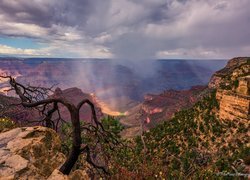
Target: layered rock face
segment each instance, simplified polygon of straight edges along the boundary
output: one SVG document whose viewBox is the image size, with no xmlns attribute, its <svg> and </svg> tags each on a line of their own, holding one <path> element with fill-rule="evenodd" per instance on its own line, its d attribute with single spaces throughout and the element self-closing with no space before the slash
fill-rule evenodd
<svg viewBox="0 0 250 180">
<path fill-rule="evenodd" d="M 240 94 L 235 93 L 231 91 L 222 90 L 218 90 L 217 93 L 217 100 L 219 101 L 220 105 L 219 115 L 220 119 L 231 120 L 235 120 L 246 121 L 250 120 L 250 96 L 247 96 Z"/>
<path fill-rule="evenodd" d="M 250 58 L 234 58 L 228 62 L 228 65 L 223 69 L 215 73 L 215 75 L 213 76 L 209 85 L 213 88 L 218 88 L 216 96 L 218 101 L 220 105 L 219 115 L 220 119 L 229 120 L 249 121 L 250 119 L 250 75 L 249 77 L 250 69 Z"/>
</svg>

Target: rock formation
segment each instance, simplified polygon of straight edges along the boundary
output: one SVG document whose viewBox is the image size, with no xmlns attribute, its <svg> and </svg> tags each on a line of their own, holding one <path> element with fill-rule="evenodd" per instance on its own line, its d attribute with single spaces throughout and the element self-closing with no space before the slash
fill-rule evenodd
<svg viewBox="0 0 250 180">
<path fill-rule="evenodd" d="M 238 88 L 236 90 L 237 93 L 250 96 L 250 76 L 244 76 L 246 77 L 242 77 L 237 80 L 239 81 Z"/>
<path fill-rule="evenodd" d="M 25 127 L 13 129 L 9 131 L 0 134 L 0 180 L 15 179 L 37 179 L 41 180 L 45 179 L 56 180 L 62 179 L 66 180 L 71 179 L 89 179 L 88 175 L 83 171 L 78 170 L 71 173 L 70 176 L 65 176 L 60 173 L 57 169 L 65 160 L 65 156 L 61 152 L 61 142 L 59 137 L 53 130 L 43 127 L 36 126 L 34 127 Z"/>
<path fill-rule="evenodd" d="M 148 94 L 145 98 L 145 100 L 142 105 L 142 113 L 146 115 L 149 118 L 148 127 L 152 127 L 159 123 L 159 122 L 170 119 L 174 114 L 176 112 L 177 112 L 182 109 L 191 107 L 201 98 L 202 94 L 202 92 L 207 88 L 204 86 L 195 86 L 188 90 L 183 90 L 179 91 L 175 90 L 168 90 L 158 95 L 152 95 Z"/>
<path fill-rule="evenodd" d="M 238 78 L 244 76 L 250 75 L 250 58 L 248 57 L 236 57 L 238 58 L 234 58 L 228 61 L 226 67 L 216 72 L 212 77 L 209 83 L 209 88 L 225 88 L 232 89 L 237 83 Z"/>
<path fill-rule="evenodd" d="M 16 106 L 10 105 L 12 104 L 16 104 L 19 102 L 19 98 L 11 97 L 0 94 L 0 117 L 1 117 L 5 116 L 10 118 L 19 124 L 24 126 L 31 125 L 37 125 L 33 123 L 31 124 L 27 124 L 28 120 L 30 122 L 37 120 L 41 118 L 39 114 L 36 110 L 27 108 L 24 108 L 20 105 Z M 61 96 L 67 99 L 71 102 L 75 104 L 79 103 L 80 101 L 84 99 L 88 99 L 95 104 L 97 115 L 100 119 L 103 115 L 100 106 L 96 100 L 90 94 L 84 93 L 81 90 L 77 88 L 71 88 L 63 90 L 59 88 L 57 88 L 52 96 Z M 81 110 L 80 115 L 81 120 L 88 121 L 86 122 L 91 122 L 91 109 L 86 105 L 84 105 Z M 69 121 L 70 119 L 70 115 L 67 109 L 63 107 L 60 107 L 62 116 L 65 121 Z"/>
<path fill-rule="evenodd" d="M 233 120 L 246 121 L 250 121 L 250 78 L 249 73 L 250 75 L 250 58 L 246 57 L 241 57 L 237 58 L 234 58 L 229 61 L 226 67 L 219 71 L 214 74 L 209 84 L 209 88 L 217 88 L 217 92 L 216 96 L 219 103 L 220 109 L 218 113 L 221 120 L 222 119 Z"/>
<path fill-rule="evenodd" d="M 84 93 L 83 93 L 81 89 L 77 88 L 70 88 L 63 90 L 62 90 L 59 88 L 57 88 L 54 95 L 51 96 L 55 97 L 54 96 L 58 97 L 62 97 L 66 99 L 70 102 L 76 105 L 81 101 L 85 99 L 88 99 L 95 104 L 95 107 L 97 114 L 98 119 L 100 119 L 103 115 L 102 111 L 99 104 L 96 101 L 90 94 Z M 91 122 L 92 118 L 91 110 L 89 106 L 87 105 L 83 105 L 80 112 L 80 119 L 87 122 Z M 70 119 L 70 114 L 67 109 L 63 106 L 59 106 L 59 107 L 61 111 L 62 118 L 67 121 L 71 120 Z"/>
<path fill-rule="evenodd" d="M 42 127 L 29 127 L 27 128 L 17 128 L 0 134 L 0 165 L 1 163 L 0 174 L 3 180 L 4 178 L 15 179 L 23 179 L 31 177 L 39 179 L 43 179 L 49 176 L 60 164 L 64 162 L 65 156 L 60 152 L 61 144 L 60 140 L 55 132 L 49 129 Z"/>
<path fill-rule="evenodd" d="M 144 98 L 144 102 L 129 111 L 125 117 L 121 119 L 121 123 L 128 128 L 123 131 L 122 134 L 125 137 L 129 137 L 134 136 L 140 133 L 141 124 L 145 131 L 155 126 L 161 122 L 168 120 L 172 117 L 175 113 L 184 108 L 189 108 L 193 106 L 203 95 L 206 88 L 205 86 L 195 86 L 188 90 L 183 90 L 179 91 L 175 90 L 167 90 L 160 94 L 147 94 Z"/>
<path fill-rule="evenodd" d="M 218 89 L 216 94 L 218 102 L 219 102 L 220 106 L 219 115 L 220 119 L 235 120 L 246 121 L 246 122 L 250 120 L 250 101 L 249 86 L 250 76 L 245 76 L 247 77 L 243 77 L 239 78 L 239 85 L 236 89 L 235 91 L 231 90 L 228 90 Z"/>
<path fill-rule="evenodd" d="M 7 96 L 0 93 L 0 118 L 5 117 L 7 117 L 11 119 L 20 125 L 27 125 L 27 121 L 34 120 L 39 117 L 38 112 L 34 111 L 36 110 L 30 109 L 24 108 L 24 107 L 20 105 L 15 106 L 12 104 L 18 104 L 18 102 L 20 102 L 18 98 L 12 97 Z"/>
</svg>

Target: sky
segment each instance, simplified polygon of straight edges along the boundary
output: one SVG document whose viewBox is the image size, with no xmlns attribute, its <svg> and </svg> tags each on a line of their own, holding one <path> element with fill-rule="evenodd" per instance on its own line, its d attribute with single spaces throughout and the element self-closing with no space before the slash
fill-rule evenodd
<svg viewBox="0 0 250 180">
<path fill-rule="evenodd" d="M 190 58 L 231 58 L 237 56 L 250 56 L 250 0 L 0 0 L 0 56 L 39 57 L 104 58 L 127 59 Z"/>
</svg>

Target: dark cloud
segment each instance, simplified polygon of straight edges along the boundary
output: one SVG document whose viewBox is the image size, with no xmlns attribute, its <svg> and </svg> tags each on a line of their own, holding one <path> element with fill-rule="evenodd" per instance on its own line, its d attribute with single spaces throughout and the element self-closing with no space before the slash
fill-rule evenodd
<svg viewBox="0 0 250 180">
<path fill-rule="evenodd" d="M 24 23 L 33 23 L 41 26 L 48 27 L 52 26 L 54 24 L 59 24 L 73 26 L 80 25 L 85 23 L 88 15 L 92 10 L 94 5 L 91 0 L 70 0 L 72 1 L 64 0 L 57 1 L 55 0 L 34 1 L 20 0 L 16 0 L 10 1 L 4 0 L 0 2 L 0 12 L 8 19 L 19 22 Z"/>
<path fill-rule="evenodd" d="M 10 20 L 21 23 L 32 23 L 37 24 L 43 26 L 49 26 L 51 22 L 50 19 L 55 16 L 55 11 L 53 7 L 46 4 L 27 1 L 23 0 L 17 1 L 16 0 L 10 1 L 2 0 L 4 1 L 0 1 L 0 10 L 1 14 L 5 16 L 7 20 Z"/>
<path fill-rule="evenodd" d="M 113 54 L 115 58 L 128 59 L 144 59 L 153 58 L 158 54 L 181 56 L 218 57 L 226 57 L 234 55 L 249 55 L 250 47 L 250 43 L 249 39 L 250 35 L 250 15 L 249 10 L 250 4 L 250 0 L 208 0 L 204 1 L 196 0 L 107 0 L 33 0 L 29 1 L 25 0 L 1 0 L 0 3 L 0 36 L 17 36 L 35 38 L 51 47 L 49 51 L 58 53 L 62 49 L 67 51 L 71 54 L 77 52 L 84 56 L 80 51 L 91 54 L 98 52 Z"/>
</svg>

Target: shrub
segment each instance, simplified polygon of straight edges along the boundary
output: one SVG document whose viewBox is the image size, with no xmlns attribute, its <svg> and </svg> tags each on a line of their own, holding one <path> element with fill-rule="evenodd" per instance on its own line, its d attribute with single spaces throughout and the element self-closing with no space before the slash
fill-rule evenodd
<svg viewBox="0 0 250 180">
<path fill-rule="evenodd" d="M 1 118 L 0 119 L 0 132 L 3 132 L 14 128 L 17 127 L 17 124 L 9 118 L 5 117 Z"/>
<path fill-rule="evenodd" d="M 124 128 L 118 120 L 113 117 L 109 116 L 107 117 L 106 117 L 102 119 L 102 123 L 105 129 L 117 135 L 121 132 Z"/>
</svg>

